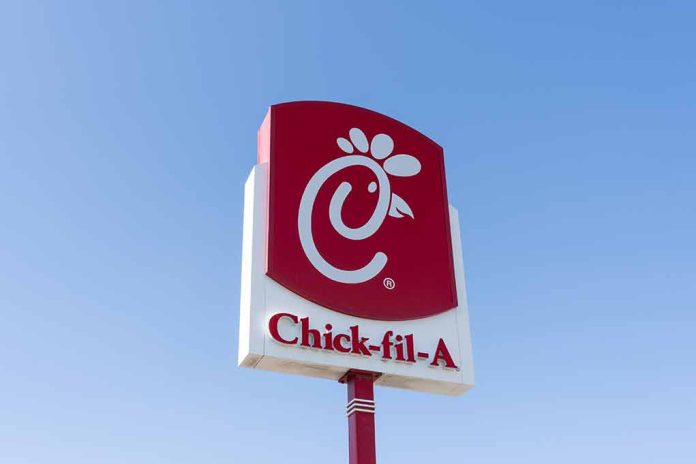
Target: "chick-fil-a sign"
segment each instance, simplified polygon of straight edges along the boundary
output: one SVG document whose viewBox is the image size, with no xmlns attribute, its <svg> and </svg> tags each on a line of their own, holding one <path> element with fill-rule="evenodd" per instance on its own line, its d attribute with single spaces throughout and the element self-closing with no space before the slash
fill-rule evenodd
<svg viewBox="0 0 696 464">
<path fill-rule="evenodd" d="M 338 379 L 346 371 L 354 369 L 381 373 L 380 384 L 449 394 L 462 393 L 474 383 L 457 213 L 448 203 L 443 147 L 403 122 L 367 109 L 341 103 L 304 101 L 272 105 L 258 133 L 258 161 L 245 187 L 239 363 L 244 366 Z"/>
</svg>

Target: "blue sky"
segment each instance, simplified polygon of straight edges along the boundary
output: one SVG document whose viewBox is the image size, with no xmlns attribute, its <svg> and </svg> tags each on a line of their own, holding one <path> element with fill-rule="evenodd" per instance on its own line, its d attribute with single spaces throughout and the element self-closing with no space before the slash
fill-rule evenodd
<svg viewBox="0 0 696 464">
<path fill-rule="evenodd" d="M 457 399 L 389 389 L 378 389 L 377 442 L 379 463 L 463 462 L 480 463 L 693 463 L 696 455 L 696 115 L 695 2 L 602 1 L 454 2 L 2 2 L 0 15 L 0 463 L 264 463 L 347 462 L 344 386 L 325 381 L 236 368 L 242 186 L 255 160 L 256 131 L 270 103 L 320 98 L 365 106 L 401 119 L 444 145 L 450 198 L 460 213 L 478 386 Z"/>
</svg>

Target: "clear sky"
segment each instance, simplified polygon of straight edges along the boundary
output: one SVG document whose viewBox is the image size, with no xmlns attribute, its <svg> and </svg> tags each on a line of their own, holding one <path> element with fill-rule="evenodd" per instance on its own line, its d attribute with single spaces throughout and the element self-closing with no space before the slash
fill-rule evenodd
<svg viewBox="0 0 696 464">
<path fill-rule="evenodd" d="M 37 2 L 20 0 L 0 4 L 0 460 L 3 464 L 264 463 L 348 462 L 344 386 L 327 381 L 236 368 L 243 183 L 255 161 L 257 128 L 270 104 L 303 98 L 351 102 L 398 118 L 429 135 L 445 148 L 450 200 L 460 211 L 477 381 L 471 393 L 453 398 L 382 388 L 376 392 L 379 463 L 696 463 L 696 1 L 585 1 L 335 2 L 263 1 L 253 2 Z"/>
</svg>

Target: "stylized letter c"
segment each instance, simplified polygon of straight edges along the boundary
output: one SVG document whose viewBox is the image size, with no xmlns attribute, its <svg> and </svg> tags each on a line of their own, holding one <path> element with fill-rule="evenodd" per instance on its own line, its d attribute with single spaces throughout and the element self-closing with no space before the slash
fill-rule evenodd
<svg viewBox="0 0 696 464">
<path fill-rule="evenodd" d="M 319 252 L 315 246 L 312 230 L 312 214 L 315 201 L 321 187 L 331 176 L 345 168 L 353 166 L 363 166 L 371 170 L 375 175 L 378 181 L 379 197 L 373 213 L 367 222 L 360 227 L 352 228 L 346 226 L 341 217 L 341 207 L 353 187 L 347 182 L 341 183 L 332 196 L 329 208 L 329 218 L 332 225 L 339 234 L 351 240 L 361 240 L 371 236 L 379 229 L 387 215 L 391 196 L 390 184 L 387 175 L 380 165 L 368 157 L 356 155 L 342 157 L 328 163 L 317 171 L 309 181 L 303 193 L 300 204 L 298 219 L 298 229 L 301 245 L 307 257 L 313 266 L 322 274 L 328 278 L 338 282 L 352 284 L 364 282 L 374 277 L 383 269 L 387 262 L 387 256 L 381 252 L 377 252 L 369 262 L 361 268 L 353 270 L 340 269 L 327 262 Z"/>
</svg>

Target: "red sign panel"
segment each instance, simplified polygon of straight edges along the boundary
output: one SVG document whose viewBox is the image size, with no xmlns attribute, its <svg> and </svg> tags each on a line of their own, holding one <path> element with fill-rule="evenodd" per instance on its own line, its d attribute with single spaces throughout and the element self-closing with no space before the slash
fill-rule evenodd
<svg viewBox="0 0 696 464">
<path fill-rule="evenodd" d="M 293 102 L 272 106 L 259 132 L 259 163 L 270 163 L 267 262 L 267 276 L 304 298 L 327 308 L 354 316 L 382 320 L 410 320 L 435 315 L 457 306 L 457 301 L 442 148 L 421 133 L 391 118 L 363 108 L 330 102 Z"/>
</svg>

